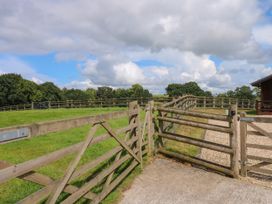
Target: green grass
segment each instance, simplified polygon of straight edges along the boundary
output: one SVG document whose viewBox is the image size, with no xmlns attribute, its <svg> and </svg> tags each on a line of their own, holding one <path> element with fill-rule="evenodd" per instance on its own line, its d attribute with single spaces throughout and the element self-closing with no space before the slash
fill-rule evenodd
<svg viewBox="0 0 272 204">
<path fill-rule="evenodd" d="M 114 111 L 126 110 L 126 108 L 112 107 L 110 108 L 94 108 L 62 109 L 55 109 L 37 110 L 15 111 L 4 112 L 0 112 L 0 128 L 3 127 L 18 125 L 24 124 L 28 124 L 36 122 L 41 122 L 46 121 L 63 119 L 79 117 L 81 116 L 94 115 L 101 114 Z"/>
<path fill-rule="evenodd" d="M 87 125 L 81 127 L 55 133 L 53 133 L 29 139 L 4 144 L 0 146 L 0 160 L 3 160 L 13 164 L 16 164 L 24 162 L 66 147 L 79 142 L 85 138 L 91 127 Z M 43 187 L 39 185 L 19 179 L 13 179 L 0 185 L 0 203 L 14 203 Z M 57 161 L 38 169 L 36 171 L 57 180 L 62 177 L 71 160 L 74 158 L 75 154 L 71 154 Z M 105 141 L 92 146 L 88 148 L 81 160 L 79 166 L 85 164 L 109 151 L 118 145 L 114 139 L 109 139 Z M 140 169 L 137 167 L 124 182 L 107 197 L 103 203 L 114 203 L 119 199 L 123 190 L 127 188 L 135 177 L 140 173 Z M 86 181 L 90 175 L 94 175 L 109 165 L 112 161 L 112 159 L 90 170 L 86 175 L 83 175 L 72 183 L 79 187 Z M 128 126 L 128 117 L 108 121 L 113 129 L 117 129 L 118 128 Z M 98 136 L 106 132 L 100 127 L 95 135 Z M 88 112 L 97 113 L 101 113 L 99 109 L 92 110 L 90 108 Z M 101 186 L 98 186 L 92 190 L 97 193 L 101 190 Z M 86 199 L 82 199 L 77 203 L 82 203 L 86 202 Z M 59 113 L 60 110 L 49 110 L 54 112 L 54 111 Z M 119 169 L 117 175 L 123 171 Z M 102 109 L 105 111 L 110 111 L 110 109 Z M 120 110 L 115 108 L 114 108 L 111 110 Z M 37 117 L 36 119 L 41 119 L 41 117 Z M 9 122 L 7 118 L 6 120 L 7 124 Z M 141 118 L 143 118 L 143 114 L 141 114 Z M 17 112 L 16 113 L 21 114 L 21 112 Z M 120 135 L 122 138 L 124 135 Z M 49 116 L 48 118 L 53 118 Z M 33 122 L 37 120 L 32 120 Z"/>
<path fill-rule="evenodd" d="M 166 148 L 171 151 L 178 153 L 180 153 L 192 156 L 197 156 L 200 152 L 201 148 L 196 146 L 171 140 L 166 140 Z M 189 137 L 200 139 L 204 137 L 206 132 L 204 129 L 193 127 L 182 125 L 178 125 L 175 131 L 178 135 L 179 134 L 186 136 L 191 136 Z M 224 114 L 224 110 L 220 109 L 208 109 L 196 108 L 195 111 L 200 112 L 210 113 L 217 114 Z M 195 121 L 197 122 L 208 123 L 208 119 L 199 118 L 187 116 L 183 116 L 184 119 Z"/>
</svg>

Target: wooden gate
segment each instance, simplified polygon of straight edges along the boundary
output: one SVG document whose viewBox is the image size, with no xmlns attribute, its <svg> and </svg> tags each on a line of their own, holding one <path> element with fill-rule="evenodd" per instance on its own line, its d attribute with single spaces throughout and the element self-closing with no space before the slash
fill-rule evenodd
<svg viewBox="0 0 272 204">
<path fill-rule="evenodd" d="M 247 117 L 245 113 L 241 113 L 240 124 L 240 132 L 241 154 L 241 176 L 247 176 L 248 172 L 253 172 L 255 173 L 268 175 L 272 176 L 272 167 L 268 165 L 272 165 L 272 155 L 271 157 L 272 149 L 272 133 L 268 130 L 269 126 L 269 122 L 272 126 L 272 118 L 266 117 Z M 270 131 L 272 130 L 270 126 Z"/>
<path fill-rule="evenodd" d="M 139 105 L 135 102 L 131 102 L 129 106 L 128 117 L 129 115 L 129 126 L 115 130 L 110 125 L 106 117 L 99 118 L 91 124 L 91 128 L 85 140 L 81 142 L 56 151 L 32 160 L 15 165 L 4 163 L 1 164 L 0 175 L 0 184 L 15 178 L 33 182 L 42 186 L 39 190 L 19 201 L 19 203 L 39 203 L 47 198 L 47 203 L 56 203 L 56 201 L 63 203 L 73 203 L 83 198 L 94 203 L 98 203 L 104 199 L 138 164 L 142 164 L 142 156 L 147 153 L 147 149 L 148 140 L 145 136 L 144 130 L 141 130 L 140 125 Z M 61 159 L 70 154 L 75 154 L 75 156 L 66 170 L 62 179 L 54 179 L 35 170 Z M 82 165 L 78 164 L 88 148 L 92 148 L 95 145 L 110 139 L 113 138 L 119 145 L 102 155 L 93 160 L 86 162 Z M 150 105 L 145 122 L 150 137 L 152 133 L 147 122 L 151 120 L 150 113 L 152 107 Z M 96 137 L 98 127 L 102 128 L 106 133 Z M 74 184 L 78 182 L 82 185 Z M 150 143 L 148 147 L 152 147 Z"/>
<path fill-rule="evenodd" d="M 158 132 L 159 147 L 158 152 L 168 156 L 206 167 L 207 168 L 215 170 L 234 177 L 238 177 L 239 171 L 238 166 L 237 147 L 238 143 L 237 132 L 237 107 L 233 105 L 229 112 L 229 115 L 223 115 L 197 112 L 190 110 L 182 110 L 177 108 L 161 107 L 156 108 L 159 112 L 157 117 L 159 125 L 159 134 Z M 220 164 L 210 161 L 205 160 L 197 157 L 174 152 L 167 150 L 164 145 L 164 140 L 172 140 L 192 145 L 203 148 L 205 148 L 231 155 L 230 156 L 230 166 L 224 166 Z M 176 133 L 170 128 L 174 126 L 173 124 L 187 126 L 220 132 L 227 133 L 229 137 L 229 145 L 224 145 L 208 141 L 204 139 L 196 139 L 189 135 L 183 135 Z M 227 122 L 228 126 L 215 125 L 197 121 L 192 119 L 187 119 L 186 116 L 190 116 L 192 118 L 200 118 L 209 119 Z"/>
</svg>

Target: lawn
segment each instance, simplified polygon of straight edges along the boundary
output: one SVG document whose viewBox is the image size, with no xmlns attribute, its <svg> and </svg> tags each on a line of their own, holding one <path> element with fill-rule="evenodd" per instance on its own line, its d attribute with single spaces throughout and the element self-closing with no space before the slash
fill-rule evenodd
<svg viewBox="0 0 272 204">
<path fill-rule="evenodd" d="M 0 160 L 3 160 L 13 164 L 17 164 L 63 148 L 82 141 L 86 136 L 91 126 L 86 125 L 84 126 L 64 131 L 45 135 L 28 139 L 0 145 Z M 20 115 L 17 117 L 22 117 L 24 112 L 28 114 L 27 120 L 21 120 L 22 123 L 34 122 L 44 120 L 42 114 L 44 114 L 47 119 L 58 119 L 76 116 L 69 111 L 75 112 L 79 117 L 81 115 L 96 114 L 118 110 L 122 110 L 119 108 L 97 108 L 93 109 L 69 109 L 53 110 L 31 111 L 29 114 L 27 111 L 13 112 L 7 112 L 11 115 L 14 114 L 12 118 L 0 119 L 7 124 L 12 124 L 16 114 Z M 36 184 L 18 179 L 13 179 L 0 185 L 0 203 L 14 203 L 32 193 L 43 187 Z M 80 162 L 79 166 L 85 164 L 112 149 L 118 145 L 114 139 L 109 139 L 105 141 L 92 146 L 86 151 Z M 37 172 L 50 176 L 51 178 L 58 179 L 62 177 L 65 171 L 74 155 L 69 155 L 57 161 L 38 169 Z M 118 201 L 123 190 L 129 186 L 134 177 L 140 173 L 141 169 L 137 167 L 124 182 L 103 201 L 103 203 L 113 203 Z M 111 161 L 110 159 L 108 162 L 104 163 L 93 169 L 86 175 L 80 178 L 74 182 L 74 185 L 81 186 L 83 182 L 90 174 L 94 174 L 106 166 L 108 166 Z M 117 129 L 128 125 L 128 117 L 111 120 L 109 122 L 112 128 Z M 96 137 L 106 132 L 101 127 L 97 132 Z M 101 191 L 101 186 L 94 189 L 95 193 Z M 31 119 L 35 112 L 41 114 Z M 85 203 L 86 199 L 81 199 L 78 203 Z M 143 118 L 143 114 L 141 114 L 141 118 Z"/>
<path fill-rule="evenodd" d="M 128 109 L 126 108 L 112 107 L 108 108 L 85 108 L 63 109 L 56 109 L 36 110 L 16 111 L 0 112 L 0 128 L 3 127 L 18 125 L 24 124 L 28 124 L 36 122 L 40 122 L 54 120 L 73 118 L 82 116 L 95 115 L 110 112 L 124 110 Z"/>
</svg>

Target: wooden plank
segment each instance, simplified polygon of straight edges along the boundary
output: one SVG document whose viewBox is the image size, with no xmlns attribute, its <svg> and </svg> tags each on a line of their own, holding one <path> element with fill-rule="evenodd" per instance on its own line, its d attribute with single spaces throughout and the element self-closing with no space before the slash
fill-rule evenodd
<svg viewBox="0 0 272 204">
<path fill-rule="evenodd" d="M 241 166 L 241 176 L 247 177 L 247 170 L 246 166 L 247 162 L 247 148 L 246 144 L 247 138 L 247 123 L 242 121 L 240 121 L 240 150 Z M 244 112 L 240 114 L 242 116 L 240 117 L 245 117 L 246 115 Z"/>
<path fill-rule="evenodd" d="M 260 163 L 250 166 L 253 167 L 259 168 L 265 166 L 270 165 L 270 163 L 266 162 L 260 162 Z"/>
<path fill-rule="evenodd" d="M 249 127 L 250 126 L 262 134 L 272 139 L 272 134 L 261 128 L 256 125 L 257 124 L 252 123 L 248 123 Z"/>
<path fill-rule="evenodd" d="M 159 107 L 157 109 L 163 112 L 172 113 L 183 115 L 187 115 L 188 116 L 204 118 L 217 120 L 224 121 L 228 121 L 231 119 L 227 116 L 216 114 L 205 113 L 193 111 L 188 111 L 171 108 L 167 108 Z"/>
<path fill-rule="evenodd" d="M 257 144 L 248 143 L 245 145 L 249 148 L 261 149 L 268 150 L 272 150 L 272 146 L 263 145 Z"/>
<path fill-rule="evenodd" d="M 270 117 L 244 117 L 240 119 L 248 120 L 252 122 L 263 123 L 272 123 L 272 118 Z"/>
<path fill-rule="evenodd" d="M 227 127 L 220 126 L 214 125 L 203 123 L 193 121 L 182 119 L 176 119 L 165 117 L 160 117 L 159 115 L 158 120 L 171 122 L 174 123 L 189 126 L 196 127 L 204 129 L 207 129 L 215 131 L 228 133 L 232 133 L 232 129 Z"/>
<path fill-rule="evenodd" d="M 98 125 L 97 124 L 93 126 L 89 132 L 84 142 L 80 148 L 75 158 L 70 164 L 64 175 L 63 179 L 56 185 L 56 187 L 47 201 L 48 204 L 55 204 L 59 196 L 70 179 L 77 166 L 81 159 L 81 158 L 88 147 L 91 143 L 97 130 Z"/>
<path fill-rule="evenodd" d="M 248 157 L 248 159 L 256 160 L 261 161 L 267 162 L 272 164 L 272 159 L 270 158 L 263 157 L 251 155 L 246 156 Z"/>
<path fill-rule="evenodd" d="M 94 204 L 97 203 L 97 204 L 101 202 L 114 188 L 118 186 L 121 181 L 125 179 L 132 170 L 136 167 L 138 163 L 135 161 L 134 160 L 130 166 L 126 168 L 126 170 L 121 173 L 106 189 L 103 189 L 103 190 L 93 201 Z M 147 154 L 147 150 L 144 150 L 143 153 L 143 155 Z"/>
<path fill-rule="evenodd" d="M 70 146 L 53 152 L 37 158 L 19 164 L 13 165 L 7 168 L 1 169 L 0 172 L 0 184 L 10 179 L 15 178 L 35 169 L 39 168 L 53 162 L 58 160 L 65 156 L 76 152 L 82 146 L 83 142 L 81 142 Z M 111 138 L 108 134 L 104 134 L 102 135 L 97 137 L 93 139 L 92 145 L 96 144 L 105 140 Z M 130 128 L 128 125 L 127 127 L 121 128 L 115 131 L 118 134 L 128 131 Z"/>
<path fill-rule="evenodd" d="M 238 119 L 237 112 L 238 114 L 238 109 L 237 105 L 232 105 L 230 109 L 230 113 L 232 113 L 232 119 L 230 123 L 230 127 L 232 130 L 232 132 L 230 134 L 230 145 L 233 151 L 233 153 L 231 156 L 231 169 L 233 172 L 233 176 L 236 178 L 240 177 L 239 176 L 239 165 L 238 150 L 239 146 L 238 145 L 238 132 L 237 134 L 238 126 Z"/>
<path fill-rule="evenodd" d="M 257 131 L 247 131 L 247 135 L 258 136 L 262 136 L 266 137 L 266 136 Z"/>
<path fill-rule="evenodd" d="M 159 148 L 158 152 L 168 156 L 192 163 L 203 166 L 207 168 L 211 169 L 224 173 L 228 175 L 233 176 L 233 172 L 227 167 L 223 167 L 222 165 L 217 164 L 207 161 L 194 157 L 189 156 L 172 152 L 166 150 L 160 149 Z"/>
<path fill-rule="evenodd" d="M 89 190 L 99 183 L 108 175 L 116 169 L 126 161 L 132 157 L 130 156 L 132 155 L 128 154 L 127 155 L 123 157 L 119 160 L 111 165 L 108 169 L 104 170 L 90 181 L 84 184 L 82 187 L 72 194 L 61 203 L 66 204 L 68 204 L 73 203 L 83 196 L 85 194 L 89 192 Z"/>
<path fill-rule="evenodd" d="M 94 160 L 82 166 L 77 170 L 75 171 L 71 177 L 71 180 L 73 180 L 80 176 L 81 176 L 85 173 L 99 164 L 109 159 L 115 155 L 116 154 L 120 152 L 123 148 L 120 146 L 119 146 L 115 148 L 106 153 L 99 157 L 98 157 Z M 137 141 L 137 138 L 132 138 L 126 143 L 129 145 L 130 145 Z"/>
<path fill-rule="evenodd" d="M 181 142 L 206 148 L 220 152 L 231 154 L 233 153 L 233 150 L 228 146 L 203 140 L 186 136 L 174 133 L 166 132 L 168 133 L 159 133 L 158 135 L 164 138 Z"/>
<path fill-rule="evenodd" d="M 140 163 L 141 163 L 141 161 L 134 153 L 126 143 L 125 143 L 120 139 L 119 139 L 117 135 L 114 131 L 108 124 L 107 122 L 103 122 L 105 123 L 101 123 L 101 124 L 114 139 L 115 137 L 115 139 L 123 148 L 127 150 L 128 153 L 132 156 Z"/>
<path fill-rule="evenodd" d="M 258 173 L 267 174 L 271 176 L 272 174 L 272 170 L 268 169 L 258 168 L 252 166 L 248 166 L 250 167 L 247 167 L 249 171 L 257 172 Z"/>
</svg>

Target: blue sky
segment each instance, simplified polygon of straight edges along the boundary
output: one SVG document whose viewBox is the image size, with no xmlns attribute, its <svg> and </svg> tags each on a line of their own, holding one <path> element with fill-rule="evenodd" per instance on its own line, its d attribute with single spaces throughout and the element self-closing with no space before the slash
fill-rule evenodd
<svg viewBox="0 0 272 204">
<path fill-rule="evenodd" d="M 240 0 L 234 1 L 222 0 L 224 1 L 170 0 L 166 3 L 153 0 L 126 1 L 115 0 L 110 2 L 103 0 L 90 2 L 86 0 L 79 1 L 42 1 L 26 0 L 23 5 L 19 0 L 12 0 L 3 2 L 0 11 L 0 74 L 7 73 L 19 73 L 24 77 L 39 83 L 47 81 L 52 81 L 61 87 L 78 88 L 82 89 L 106 85 L 114 87 L 128 87 L 135 83 L 140 83 L 154 93 L 163 93 L 168 83 L 184 83 L 190 81 L 197 81 L 203 89 L 217 93 L 243 85 L 249 85 L 252 81 L 272 73 L 272 1 Z M 153 12 L 147 12 L 152 8 Z"/>
</svg>

